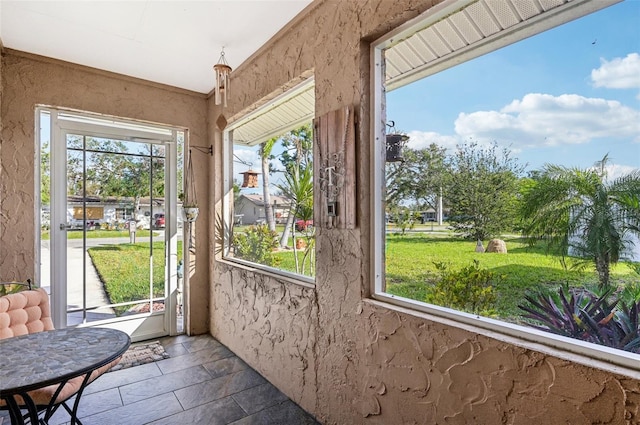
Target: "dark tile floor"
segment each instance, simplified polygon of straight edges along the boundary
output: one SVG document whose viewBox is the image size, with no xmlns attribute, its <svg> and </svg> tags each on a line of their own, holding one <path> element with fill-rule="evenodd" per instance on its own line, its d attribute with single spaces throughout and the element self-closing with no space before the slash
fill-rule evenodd
<svg viewBox="0 0 640 425">
<path fill-rule="evenodd" d="M 78 415 L 84 425 L 134 425 L 151 424 L 155 425 L 220 424 L 246 425 L 269 424 L 287 425 L 318 424 L 315 420 L 224 346 L 210 336 L 178 337 L 160 339 L 171 358 L 153 363 L 107 373 L 88 386 L 81 400 Z M 50 421 L 50 425 L 66 424 L 70 417 L 61 408 Z M 0 416 L 0 425 L 9 424 L 9 418 Z"/>
</svg>

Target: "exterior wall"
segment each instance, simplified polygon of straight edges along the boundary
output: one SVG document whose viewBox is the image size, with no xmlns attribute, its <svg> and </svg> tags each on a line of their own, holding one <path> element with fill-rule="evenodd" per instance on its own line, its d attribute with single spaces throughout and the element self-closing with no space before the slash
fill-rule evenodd
<svg viewBox="0 0 640 425">
<path fill-rule="evenodd" d="M 258 206 L 245 197 L 241 197 L 238 201 L 234 206 L 234 214 L 239 215 L 243 215 L 241 220 L 242 224 L 255 224 L 257 220 L 261 218 L 264 219 L 265 215 L 264 208 Z"/>
<path fill-rule="evenodd" d="M 18 279 L 22 280 L 34 276 L 35 258 L 35 192 L 34 160 L 35 156 L 34 109 L 40 104 L 105 114 L 183 127 L 189 129 L 190 144 L 204 146 L 207 140 L 206 114 L 207 110 L 206 96 L 191 92 L 6 49 L 2 61 L 2 88 L 3 94 L 0 112 L 3 119 L 2 140 L 0 156 L 0 278 L 4 280 Z M 189 333 L 205 333 L 208 328 L 208 254 L 206 237 L 196 237 L 198 257 L 195 268 L 190 266 L 191 280 L 185 300 L 192 314 L 187 325 Z M 209 165 L 204 155 L 196 155 L 193 159 L 196 176 L 207 176 Z M 198 198 L 205 204 L 208 198 L 206 187 L 198 185 Z M 208 227 L 208 218 L 206 215 L 198 221 L 199 226 Z"/>
<path fill-rule="evenodd" d="M 232 74 L 233 91 L 226 117 L 236 116 L 277 93 L 293 79 L 309 70 L 314 70 L 316 85 L 316 117 L 346 105 L 354 105 L 359 115 L 359 140 L 357 148 L 358 206 L 358 228 L 354 230 L 329 230 L 317 226 L 317 277 L 315 289 L 223 261 L 218 255 L 212 265 L 211 290 L 211 333 L 322 422 L 329 424 L 530 424 L 640 423 L 640 374 L 609 367 L 591 360 L 569 361 L 549 353 L 561 354 L 529 343 L 479 331 L 471 327 L 367 299 L 371 280 L 371 234 L 370 227 L 371 183 L 369 42 L 429 8 L 433 2 L 424 0 L 386 0 L 352 1 L 320 0 L 306 10 L 306 14 L 277 35 L 266 46 Z M 211 142 L 215 147 L 215 170 L 222 170 L 221 134 L 210 126 Z M 216 171 L 213 178 L 216 213 L 222 211 L 222 174 Z M 222 111 L 210 103 L 209 122 L 213 123 Z"/>
</svg>

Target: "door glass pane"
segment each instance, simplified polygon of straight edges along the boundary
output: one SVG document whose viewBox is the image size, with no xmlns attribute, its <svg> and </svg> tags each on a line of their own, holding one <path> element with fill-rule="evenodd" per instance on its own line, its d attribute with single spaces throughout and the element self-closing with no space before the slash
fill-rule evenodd
<svg viewBox="0 0 640 425">
<path fill-rule="evenodd" d="M 165 171 L 164 146 L 85 136 L 68 135 L 67 140 L 67 212 L 69 228 L 67 232 L 67 270 L 68 324 L 73 325 L 83 321 L 92 321 L 155 311 L 163 311 L 166 285 L 164 229 L 164 193 Z"/>
<path fill-rule="evenodd" d="M 50 160 L 51 156 L 51 123 L 50 114 L 42 111 L 39 115 L 40 129 L 40 231 L 40 281 L 35 283 L 50 293 L 50 287 L 51 283 L 50 274 L 50 238 L 51 216 L 51 164 Z"/>
</svg>

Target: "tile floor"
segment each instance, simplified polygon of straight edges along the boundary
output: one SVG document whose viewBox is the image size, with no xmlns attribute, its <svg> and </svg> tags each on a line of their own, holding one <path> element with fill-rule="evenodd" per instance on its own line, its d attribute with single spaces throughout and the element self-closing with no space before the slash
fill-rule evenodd
<svg viewBox="0 0 640 425">
<path fill-rule="evenodd" d="M 319 424 L 309 415 L 224 346 L 210 336 L 178 336 L 160 340 L 171 358 L 153 363 L 107 373 L 88 386 L 81 400 L 78 415 L 84 425 L 140 425 L 144 424 L 163 425 L 214 425 L 221 424 L 246 425 L 269 424 L 286 425 Z M 68 415 L 62 408 L 49 421 L 50 425 L 66 424 L 69 419 Z M 0 416 L 0 425 L 9 425 L 9 417 Z"/>
</svg>

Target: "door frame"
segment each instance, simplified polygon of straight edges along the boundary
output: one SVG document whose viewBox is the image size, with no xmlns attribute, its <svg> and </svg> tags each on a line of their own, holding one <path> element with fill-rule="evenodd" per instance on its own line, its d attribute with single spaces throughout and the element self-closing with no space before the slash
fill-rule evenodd
<svg viewBox="0 0 640 425">
<path fill-rule="evenodd" d="M 127 332 L 134 341 L 177 334 L 177 228 L 177 156 L 178 132 L 183 131 L 186 139 L 188 132 L 184 129 L 171 126 L 147 123 L 116 117 L 51 107 L 36 107 L 36 123 L 38 124 L 36 158 L 40 156 L 41 137 L 40 128 L 40 117 L 43 112 L 50 113 L 50 175 L 51 187 L 50 232 L 50 263 L 52 319 L 56 328 L 63 328 L 67 326 L 67 266 L 66 230 L 61 230 L 61 225 L 67 224 L 67 207 L 66 203 L 67 181 L 66 171 L 67 155 L 66 134 L 73 134 L 109 138 L 136 142 L 161 144 L 165 146 L 165 284 L 166 291 L 164 312 L 143 314 L 85 323 L 78 326 L 92 326 L 113 327 Z M 38 169 L 36 182 L 38 198 L 36 216 L 40 217 L 41 202 L 39 198 L 40 188 L 40 160 L 35 162 Z M 37 232 L 37 258 L 40 259 L 40 233 Z M 55 267 L 58 263 L 65 267 Z"/>
</svg>

